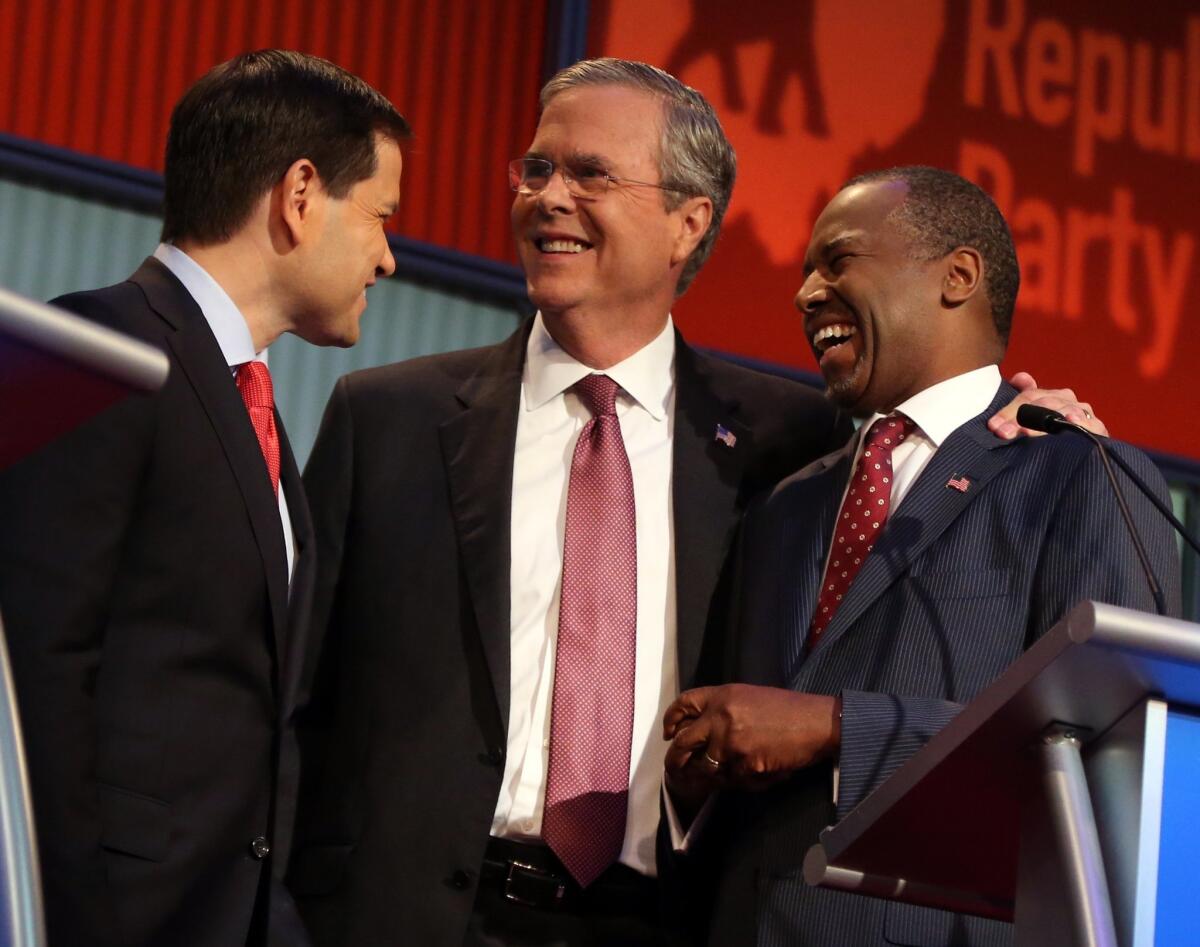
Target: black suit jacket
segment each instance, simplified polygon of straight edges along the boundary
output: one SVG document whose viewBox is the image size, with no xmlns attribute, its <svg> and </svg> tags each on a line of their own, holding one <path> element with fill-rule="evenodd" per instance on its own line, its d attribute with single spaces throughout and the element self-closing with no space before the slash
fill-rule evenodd
<svg viewBox="0 0 1200 947">
<path fill-rule="evenodd" d="M 318 944 L 461 944 L 495 810 L 505 760 L 509 691 L 511 482 L 527 325 L 498 346 L 425 358 L 346 376 L 335 389 L 305 475 L 315 522 L 321 564 L 313 626 L 324 630 L 306 748 L 304 789 L 290 881 Z M 733 528 L 750 496 L 845 439 L 850 428 L 815 391 L 699 354 L 678 339 L 673 478 L 680 681 L 693 682 L 705 661 L 705 632 Z M 732 449 L 714 439 L 718 423 L 736 436 Z"/>
<path fill-rule="evenodd" d="M 843 697 L 838 805 L 832 804 L 831 765 L 814 766 L 763 793 L 724 796 L 707 853 L 700 847 L 694 857 L 714 860 L 720 877 L 709 943 L 720 945 L 879 947 L 888 944 L 957 947 L 1011 944 L 1010 925 L 807 886 L 800 875 L 803 858 L 823 827 L 839 819 L 897 768 L 1076 603 L 1087 598 L 1154 612 L 1154 604 L 1096 452 L 1088 440 L 1066 437 L 1000 441 L 987 430 L 986 420 L 1016 393 L 1003 383 L 989 409 L 948 436 L 897 507 L 814 650 L 804 649 L 827 552 L 853 459 L 853 445 L 786 479 L 747 515 L 741 548 L 740 631 L 733 679 Z M 1127 498 L 1174 615 L 1180 609 L 1177 545 L 1164 519 L 1126 483 Z M 1166 497 L 1166 484 L 1144 455 L 1118 442 L 1109 443 Z M 971 481 L 965 493 L 947 486 L 952 477 Z"/>
<path fill-rule="evenodd" d="M 260 938 L 267 908 L 265 872 L 285 858 L 295 799 L 296 751 L 286 726 L 294 699 L 314 571 L 311 525 L 297 469 L 281 425 L 282 473 L 298 553 L 290 592 L 278 509 L 252 425 L 224 358 L 198 306 L 166 267 L 150 258 L 126 283 L 57 299 L 55 304 L 164 348 L 172 361 L 168 381 L 154 396 L 131 396 L 0 475 L 0 596 L 25 732 L 42 862 L 51 944 L 71 947 L 93 943 L 230 946 Z M 250 845 L 257 836 L 267 839 L 276 856 L 256 859 Z"/>
</svg>

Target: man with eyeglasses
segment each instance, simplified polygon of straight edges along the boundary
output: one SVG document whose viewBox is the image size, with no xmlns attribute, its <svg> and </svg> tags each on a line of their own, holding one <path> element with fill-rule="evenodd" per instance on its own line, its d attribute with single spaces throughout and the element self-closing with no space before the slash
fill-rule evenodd
<svg viewBox="0 0 1200 947">
<path fill-rule="evenodd" d="M 313 627 L 324 632 L 309 723 L 311 742 L 291 883 L 318 944 L 661 944 L 655 852 L 664 750 L 659 721 L 679 689 L 708 679 L 719 663 L 719 636 L 722 566 L 736 524 L 750 496 L 849 438 L 850 422 L 814 391 L 697 353 L 674 330 L 669 312 L 710 254 L 731 194 L 736 159 L 712 108 L 702 96 L 651 65 L 607 59 L 576 63 L 542 89 L 542 116 L 528 153 L 511 164 L 512 225 L 537 316 L 503 344 L 351 374 L 338 383 L 305 475 L 322 562 Z"/>
</svg>

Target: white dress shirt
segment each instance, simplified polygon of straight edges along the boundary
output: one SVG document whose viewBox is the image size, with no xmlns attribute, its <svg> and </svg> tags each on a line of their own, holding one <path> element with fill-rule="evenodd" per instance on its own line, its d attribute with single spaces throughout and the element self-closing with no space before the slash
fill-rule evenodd
<svg viewBox="0 0 1200 947">
<path fill-rule="evenodd" d="M 528 342 L 518 416 L 512 490 L 510 707 L 505 770 L 491 834 L 526 841 L 539 841 L 545 795 L 568 482 L 575 442 L 591 415 L 569 388 L 593 371 L 564 352 L 550 336 L 538 314 Z M 674 330 L 669 316 L 665 327 L 655 339 L 631 357 L 603 372 L 620 385 L 615 406 L 632 473 L 636 512 L 637 572 L 637 629 L 635 686 L 627 827 L 619 861 L 645 874 L 656 874 L 654 853 L 665 742 L 661 736 L 661 718 L 678 691 L 671 479 L 674 414 Z"/>
<path fill-rule="evenodd" d="M 217 341 L 231 373 L 236 377 L 236 366 L 251 361 L 267 362 L 267 350 L 255 353 L 249 327 L 236 305 L 225 291 L 208 272 L 184 252 L 171 244 L 161 243 L 152 255 L 175 275 L 198 305 Z M 278 494 L 278 504 L 286 551 L 289 582 L 293 571 L 295 557 L 293 532 L 286 499 L 286 486 L 281 478 Z"/>
<path fill-rule="evenodd" d="M 940 382 L 924 390 L 898 406 L 895 411 L 909 417 L 916 426 L 912 434 L 892 451 L 893 481 L 889 509 L 894 511 L 904 499 L 912 485 L 941 445 L 952 432 L 985 410 L 995 396 L 1001 381 L 1000 369 L 995 365 L 988 365 Z M 859 430 L 854 462 L 863 448 L 862 439 L 872 423 L 885 415 L 875 414 L 864 423 Z"/>
</svg>

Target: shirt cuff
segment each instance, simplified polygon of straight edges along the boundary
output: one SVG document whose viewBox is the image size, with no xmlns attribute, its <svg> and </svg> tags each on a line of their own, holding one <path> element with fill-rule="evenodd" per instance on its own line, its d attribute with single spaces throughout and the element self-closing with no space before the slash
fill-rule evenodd
<svg viewBox="0 0 1200 947">
<path fill-rule="evenodd" d="M 682 829 L 682 824 L 664 781 L 661 790 L 664 809 L 670 834 L 670 839 L 673 851 L 677 853 L 685 853 L 696 843 L 696 839 L 701 836 L 714 807 L 717 793 L 711 794 L 702 806 L 686 832 Z"/>
</svg>

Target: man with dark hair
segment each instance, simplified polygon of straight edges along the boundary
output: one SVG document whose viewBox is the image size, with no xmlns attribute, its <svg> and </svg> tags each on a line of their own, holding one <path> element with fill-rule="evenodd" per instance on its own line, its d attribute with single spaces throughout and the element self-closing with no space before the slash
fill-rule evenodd
<svg viewBox="0 0 1200 947">
<path fill-rule="evenodd" d="M 52 945 L 228 945 L 303 942 L 298 920 L 278 879 L 287 857 L 298 774 L 292 723 L 316 565 L 307 502 L 272 395 L 265 350 L 284 331 L 318 344 L 350 345 L 357 340 L 366 287 L 395 270 L 383 225 L 397 206 L 406 122 L 384 98 L 349 72 L 309 55 L 271 50 L 243 55 L 212 69 L 185 94 L 173 113 L 167 148 L 164 239 L 151 257 L 123 284 L 59 298 L 55 304 L 164 348 L 171 360 L 171 376 L 156 395 L 126 399 L 0 476 L 0 591 L 26 739 L 42 865 L 49 935 Z"/>
<path fill-rule="evenodd" d="M 306 472 L 321 563 L 314 608 L 315 634 L 324 634 L 291 883 L 319 944 L 473 944 L 659 944 L 655 850 L 663 755 L 658 722 L 680 687 L 711 678 L 719 640 L 706 637 L 730 535 L 749 497 L 849 437 L 848 421 L 814 391 L 704 355 L 689 347 L 672 327 L 671 307 L 710 253 L 736 177 L 734 153 L 709 102 L 673 77 L 647 64 L 604 58 L 574 64 L 547 82 L 533 143 L 510 167 L 513 231 L 538 316 L 502 344 L 355 373 L 338 382 Z"/>
<path fill-rule="evenodd" d="M 1093 447 L 1081 438 L 999 440 L 988 433 L 986 420 L 1015 394 L 998 369 L 1019 282 L 1011 239 L 997 208 L 981 190 L 947 171 L 903 167 L 856 179 L 837 194 L 815 223 L 796 304 L 834 402 L 867 421 L 850 444 L 782 482 L 747 514 L 741 543 L 738 633 L 728 685 L 685 691 L 665 715 L 668 785 L 684 826 L 714 789 L 723 790 L 693 838 L 675 838 L 684 877 L 715 865 L 716 893 L 705 890 L 702 918 L 714 910 L 706 939 L 714 945 L 1002 945 L 1012 941 L 1009 925 L 805 886 L 800 864 L 822 828 L 848 813 L 1078 601 L 1092 599 L 1153 611 L 1155 604 Z M 1139 492 L 1128 499 L 1173 613 L 1180 607 L 1176 544 L 1166 524 Z M 1143 454 L 1117 442 L 1110 444 L 1166 497 L 1165 482 Z"/>
</svg>

